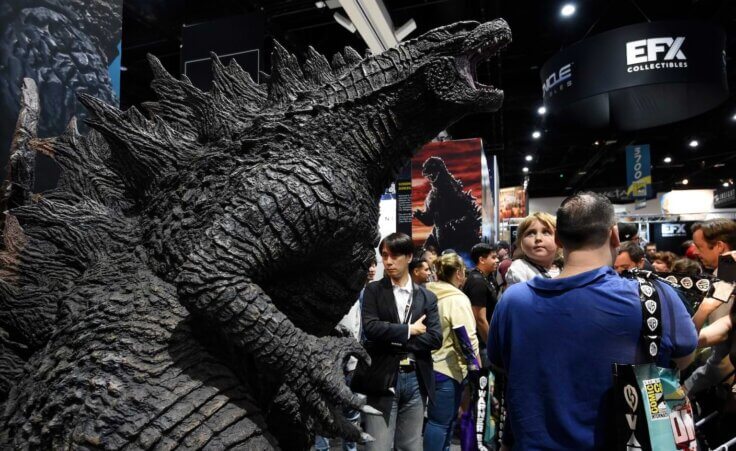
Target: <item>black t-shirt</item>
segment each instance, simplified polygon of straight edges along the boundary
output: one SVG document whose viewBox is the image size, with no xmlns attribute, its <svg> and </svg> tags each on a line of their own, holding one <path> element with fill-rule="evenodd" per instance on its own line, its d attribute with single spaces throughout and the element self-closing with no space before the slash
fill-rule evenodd
<svg viewBox="0 0 736 451">
<path fill-rule="evenodd" d="M 463 291 L 468 297 L 472 306 L 486 308 L 486 316 L 490 325 L 491 318 L 497 302 L 497 298 L 496 289 L 488 279 L 476 268 L 469 272 L 464 286 Z"/>
</svg>

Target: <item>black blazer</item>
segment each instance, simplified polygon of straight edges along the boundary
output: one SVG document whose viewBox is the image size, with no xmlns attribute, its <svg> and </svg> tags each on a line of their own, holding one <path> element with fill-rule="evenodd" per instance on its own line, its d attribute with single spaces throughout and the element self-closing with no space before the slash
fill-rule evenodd
<svg viewBox="0 0 736 451">
<path fill-rule="evenodd" d="M 362 312 L 362 326 L 366 341 L 364 345 L 372 360 L 371 367 L 361 363 L 357 368 L 351 386 L 357 392 L 373 395 L 385 395 L 389 393 L 388 388 L 395 386 L 398 373 L 400 360 L 409 352 L 413 352 L 420 389 L 430 400 L 434 398 L 434 378 L 431 351 L 440 348 L 442 341 L 442 332 L 438 312 L 436 296 L 421 286 L 413 283 L 413 298 L 410 310 L 410 322 L 414 322 L 423 315 L 427 315 L 424 322 L 427 328 L 426 334 L 409 337 L 408 329 L 410 325 L 400 323 L 398 312 L 390 278 L 385 278 L 371 283 L 364 289 Z"/>
</svg>

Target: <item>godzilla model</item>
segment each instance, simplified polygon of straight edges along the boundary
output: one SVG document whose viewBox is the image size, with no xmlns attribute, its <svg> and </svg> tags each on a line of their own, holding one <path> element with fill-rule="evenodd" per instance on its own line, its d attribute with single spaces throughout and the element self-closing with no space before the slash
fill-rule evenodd
<svg viewBox="0 0 736 451">
<path fill-rule="evenodd" d="M 124 113 L 89 96 L 80 97 L 90 111 L 91 134 L 79 136 L 73 121 L 64 135 L 47 140 L 35 137 L 39 105 L 32 82 L 28 81 L 13 147 L 14 169 L 8 200 L 0 300 L 0 448 L 182 448 L 307 449 L 314 432 L 357 440 L 370 439 L 341 417 L 341 407 L 364 408 L 365 397 L 351 392 L 342 379 L 342 363 L 350 354 L 366 359 L 364 350 L 354 339 L 330 335 L 356 299 L 377 243 L 378 202 L 383 191 L 419 147 L 452 122 L 469 113 L 499 109 L 503 92 L 476 82 L 475 66 L 510 41 L 510 31 L 503 19 L 486 23 L 466 22 L 439 28 L 366 60 L 349 48 L 329 62 L 311 48 L 304 64 L 275 43 L 271 76 L 266 85 L 256 85 L 238 65 L 223 66 L 214 58 L 214 86 L 209 94 L 167 74 L 156 59 L 151 57 L 158 102 L 147 104 L 148 118 L 133 107 Z M 52 156 L 64 170 L 59 188 L 40 197 L 30 195 L 27 170 L 34 150 Z"/>
<path fill-rule="evenodd" d="M 43 136 L 50 136 L 62 133 L 70 118 L 84 114 L 83 106 L 75 99 L 75 93 L 83 92 L 110 103 L 117 102 L 108 71 L 108 67 L 118 54 L 117 46 L 120 40 L 122 2 L 118 0 L 3 0 L 0 6 L 0 167 L 5 167 L 7 157 L 6 152 L 12 136 L 12 125 L 17 117 L 21 83 L 25 77 L 35 79 L 40 93 L 41 115 L 38 133 Z M 55 176 L 38 180 L 39 189 L 47 189 L 53 186 Z M 44 173 L 58 173 L 52 167 L 54 163 L 46 162 Z"/>
<path fill-rule="evenodd" d="M 424 224 L 433 227 L 432 231 L 425 241 L 424 246 L 433 245 L 440 252 L 448 248 L 469 251 L 472 246 L 480 241 L 481 210 L 470 190 L 464 192 L 462 182 L 454 177 L 447 168 L 442 158 L 433 156 L 424 161 L 422 168 L 422 175 L 430 181 L 431 189 L 425 199 L 425 207 L 423 211 L 418 209 L 414 211 L 414 217 Z"/>
</svg>

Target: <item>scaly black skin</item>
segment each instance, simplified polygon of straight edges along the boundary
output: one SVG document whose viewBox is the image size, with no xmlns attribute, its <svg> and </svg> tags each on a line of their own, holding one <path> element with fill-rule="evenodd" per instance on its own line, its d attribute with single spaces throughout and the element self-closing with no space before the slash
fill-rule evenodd
<svg viewBox="0 0 736 451">
<path fill-rule="evenodd" d="M 468 250 L 480 240 L 481 212 L 475 199 L 470 192 L 463 191 L 462 182 L 454 177 L 448 170 L 443 160 L 439 157 L 434 156 L 428 158 L 423 165 L 422 174 L 430 181 L 431 189 L 426 198 L 424 210 L 416 210 L 413 215 L 424 224 L 433 227 L 432 231 L 425 241 L 424 246 L 431 245 L 441 251 L 452 247 L 458 250 Z"/>
<path fill-rule="evenodd" d="M 75 94 L 83 92 L 110 103 L 116 103 L 116 98 L 108 71 L 108 65 L 117 57 L 121 26 L 121 10 L 119 2 L 108 0 L 3 0 L 0 10 L 0 121 L 3 125 L 0 129 L 0 167 L 6 168 L 7 150 L 12 131 L 10 126 L 19 114 L 18 101 L 23 78 L 31 78 L 36 81 L 40 94 L 42 116 L 39 125 L 39 135 L 52 136 L 62 132 L 71 118 L 84 116 L 84 108 L 76 99 Z M 50 187 L 48 182 L 41 181 L 44 190 Z"/>
<path fill-rule="evenodd" d="M 181 447 L 308 448 L 314 432 L 361 441 L 369 438 L 341 417 L 341 407 L 363 408 L 366 400 L 343 384 L 342 363 L 350 355 L 368 358 L 356 340 L 331 335 L 337 322 L 355 302 L 377 242 L 378 201 L 385 188 L 422 144 L 467 113 L 498 110 L 503 96 L 499 90 L 473 87 L 458 68 L 458 58 L 477 57 L 476 49 L 498 49 L 511 39 L 507 25 L 500 20 L 484 24 L 462 23 L 434 30 L 383 54 L 363 60 L 351 49 L 333 59 L 332 65 L 311 49 L 303 67 L 276 43 L 271 79 L 266 87 L 254 84 L 239 67 L 214 62 L 215 84 L 209 95 L 171 77 L 152 59 L 159 102 L 146 105 L 152 120 L 133 109 L 123 113 L 87 96 L 82 99 L 94 116 L 88 122 L 96 131 L 83 138 L 73 130 L 56 139 L 17 139 L 14 154 L 34 149 L 54 156 L 65 169 L 60 189 L 37 202 L 10 210 L 8 231 L 23 227 L 23 236 L 8 241 L 3 258 L 13 264 L 0 283 L 0 299 L 14 315 L 0 313 L 0 338 L 8 336 L 4 351 L 11 363 L 0 363 L 0 374 L 13 381 L 0 417 L 0 445 Z M 57 289 L 32 308 L 20 300 L 49 290 Z M 28 362 L 22 376 L 17 378 L 17 358 Z M 35 329 L 29 324 L 36 316 L 54 321 L 38 321 Z"/>
</svg>

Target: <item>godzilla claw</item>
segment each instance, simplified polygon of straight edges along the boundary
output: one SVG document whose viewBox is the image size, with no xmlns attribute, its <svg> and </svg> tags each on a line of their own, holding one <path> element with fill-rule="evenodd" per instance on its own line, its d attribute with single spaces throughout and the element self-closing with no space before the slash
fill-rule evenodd
<svg viewBox="0 0 736 451">
<path fill-rule="evenodd" d="M 345 382 L 343 368 L 349 357 L 353 356 L 363 361 L 370 362 L 370 358 L 364 348 L 354 338 L 327 336 L 314 339 L 310 347 L 312 351 L 308 358 L 309 364 L 294 366 L 290 372 L 291 383 L 296 389 L 296 394 L 310 406 L 315 417 L 319 424 L 319 429 L 326 433 L 323 435 L 339 436 L 352 441 L 372 441 L 373 439 L 362 431 L 357 425 L 345 420 L 342 414 L 343 408 L 348 408 L 372 415 L 378 415 L 382 413 L 366 404 L 367 398 L 364 394 L 354 393 Z M 309 369 L 305 373 L 300 368 Z"/>
<path fill-rule="evenodd" d="M 361 434 L 361 438 L 360 443 L 363 444 L 369 443 L 375 441 L 375 440 L 371 435 L 364 432 L 362 433 Z"/>
</svg>

